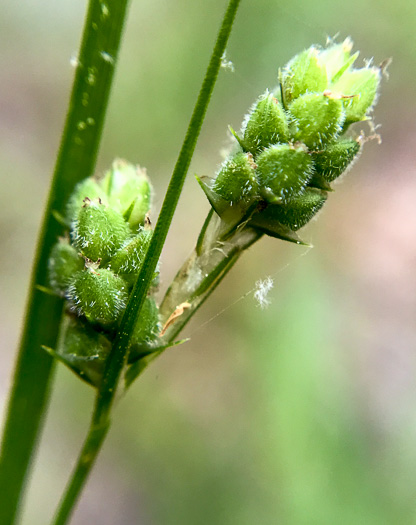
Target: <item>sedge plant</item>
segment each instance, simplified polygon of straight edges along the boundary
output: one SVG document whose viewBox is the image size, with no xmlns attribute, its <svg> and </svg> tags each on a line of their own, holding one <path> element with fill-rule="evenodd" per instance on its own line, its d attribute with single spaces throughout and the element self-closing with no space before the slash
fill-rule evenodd
<svg viewBox="0 0 416 525">
<path fill-rule="evenodd" d="M 53 523 L 59 525 L 67 524 L 109 428 L 115 396 L 125 392 L 155 358 L 171 347 L 185 341 L 177 339 L 183 328 L 244 252 L 264 235 L 304 245 L 297 232 L 317 214 L 333 190 L 332 184 L 351 167 L 368 139 L 356 124 L 370 120 L 381 77 L 381 68 L 368 64 L 357 68 L 350 38 L 338 43 L 331 41 L 324 47 L 314 45 L 295 56 L 279 72 L 276 83 L 259 96 L 246 116 L 239 131 L 230 130 L 234 139 L 228 155 L 213 177 L 196 176 L 210 208 L 191 256 L 177 273 L 160 304 L 156 298 L 160 280 L 158 262 L 182 188 L 240 1 L 230 0 L 173 174 L 155 228 L 151 214 L 152 185 L 145 169 L 118 158 L 103 176 L 91 176 L 125 15 L 123 2 L 107 2 L 105 12 L 101 3 L 91 0 L 68 117 L 39 245 L 22 345 L 3 443 L 0 499 L 5 495 L 0 509 L 1 523 L 13 525 L 46 401 L 54 363 L 62 362 L 97 392 L 88 434 Z M 33 394 L 37 409 L 31 414 L 18 406 Z M 27 419 L 31 431 L 24 441 L 13 442 Z M 47 326 L 35 326 L 34 308 L 49 318 Z M 39 384 L 33 384 L 25 374 L 30 367 L 37 367 Z M 94 83 L 87 82 L 90 74 L 94 74 Z"/>
</svg>

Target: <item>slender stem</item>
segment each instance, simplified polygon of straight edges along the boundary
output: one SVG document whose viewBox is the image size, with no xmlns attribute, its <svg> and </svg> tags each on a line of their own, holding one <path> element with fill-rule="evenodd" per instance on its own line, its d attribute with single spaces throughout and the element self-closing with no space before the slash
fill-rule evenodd
<svg viewBox="0 0 416 525">
<path fill-rule="evenodd" d="M 99 451 L 109 428 L 109 423 L 103 426 L 98 426 L 92 425 L 82 448 L 76 468 L 76 474 L 72 477 L 60 506 L 59 511 L 54 520 L 53 525 L 65 525 L 73 510 L 74 504 L 83 488 L 97 457 Z"/>
<path fill-rule="evenodd" d="M 47 287 L 47 263 L 51 248 L 63 230 L 53 215 L 53 211 L 64 214 L 65 204 L 75 184 L 93 173 L 99 144 L 126 12 L 127 0 L 107 0 L 105 5 L 98 0 L 90 0 L 82 40 L 69 107 L 38 243 L 33 267 L 25 320 L 15 372 L 13 386 L 9 401 L 0 460 L 0 524 L 9 525 L 14 523 L 29 469 L 31 458 L 38 438 L 43 416 L 47 406 L 54 362 L 52 358 L 41 349 L 41 345 L 55 347 L 63 305 L 62 300 L 41 291 L 39 286 Z"/>
<path fill-rule="evenodd" d="M 263 235 L 251 229 L 236 232 L 234 236 L 226 246 L 223 242 L 221 250 L 217 250 L 212 258 L 215 241 L 210 239 L 211 246 L 207 246 L 207 239 L 217 228 L 219 220 L 217 215 L 209 214 L 203 229 L 199 243 L 205 252 L 199 256 L 192 255 L 178 273 L 167 293 L 161 307 L 162 311 L 169 312 L 175 302 L 182 302 L 186 299 L 192 300 L 192 306 L 165 334 L 166 343 L 172 342 L 198 309 L 214 290 L 237 261 L 242 252 L 259 239 Z M 109 419 L 99 421 L 93 418 L 90 429 L 84 444 L 76 466 L 54 521 L 52 525 L 65 525 L 71 514 L 75 503 L 84 486 L 88 476 L 94 464 L 110 425 Z M 190 282 L 185 282 L 195 272 L 206 277 L 194 280 L 191 286 L 193 290 L 189 289 Z M 146 366 L 163 352 L 156 352 L 144 359 Z M 211 258 L 211 264 L 200 271 L 204 258 L 207 263 Z"/>
<path fill-rule="evenodd" d="M 202 304 L 225 276 L 238 259 L 240 255 L 262 236 L 262 234 L 250 228 L 237 228 L 232 235 L 228 237 L 226 241 L 221 241 L 222 223 L 218 215 L 210 213 L 205 222 L 195 249 L 193 253 L 181 268 L 167 291 L 160 307 L 160 314 L 162 323 L 167 321 L 176 308 L 185 302 L 188 306 L 172 325 L 166 329 L 164 337 L 167 341 L 173 341 Z"/>
<path fill-rule="evenodd" d="M 159 310 L 160 319 L 164 327 L 164 333 L 162 341 L 162 349 L 145 356 L 131 368 L 126 376 L 126 382 L 127 386 L 143 372 L 145 368 L 169 347 L 196 312 L 216 288 L 238 260 L 241 254 L 263 236 L 261 233 L 250 228 L 236 228 L 226 242 L 222 240 L 224 228 L 222 221 L 211 209 L 201 231 L 194 251 L 178 272 L 166 293 Z M 170 324 L 171 314 L 179 310 L 181 314 L 174 318 L 174 322 Z M 182 308 L 185 303 L 187 308 Z"/>
<path fill-rule="evenodd" d="M 188 128 L 184 141 L 173 172 L 151 242 L 121 322 L 120 328 L 115 339 L 112 351 L 107 362 L 102 386 L 98 395 L 95 412 L 95 423 L 107 418 L 111 408 L 119 378 L 125 362 L 131 337 L 149 288 L 154 277 L 154 273 L 180 196 L 185 179 L 218 74 L 240 0 L 230 0 L 226 11 L 223 20 Z"/>
<path fill-rule="evenodd" d="M 112 406 L 121 373 L 125 363 L 131 335 L 153 277 L 180 195 L 217 77 L 240 0 L 230 0 L 223 20 L 187 131 L 184 141 L 175 166 L 149 248 L 121 322 L 120 328 L 115 338 L 112 351 L 107 362 L 102 385 L 98 392 L 90 429 L 80 456 L 74 470 L 55 518 L 54 525 L 65 525 L 77 501 L 83 486 L 102 445 L 106 430 L 96 439 L 93 434 L 99 429 L 107 429 Z"/>
</svg>

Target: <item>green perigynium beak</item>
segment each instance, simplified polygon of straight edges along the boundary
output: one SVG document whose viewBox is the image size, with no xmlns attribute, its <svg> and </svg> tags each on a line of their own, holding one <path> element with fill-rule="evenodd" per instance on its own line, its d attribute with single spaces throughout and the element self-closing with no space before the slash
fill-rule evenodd
<svg viewBox="0 0 416 525">
<path fill-rule="evenodd" d="M 380 68 L 369 66 L 357 69 L 353 67 L 359 53 L 351 54 L 352 40 L 346 39 L 342 44 L 331 44 L 325 48 L 315 45 L 295 56 L 279 73 L 279 86 L 271 93 L 267 90 L 253 106 L 244 121 L 240 137 L 235 134 L 238 146 L 224 162 L 214 180 L 198 179 L 214 209 L 225 222 L 235 223 L 243 220 L 246 227 L 252 227 L 270 235 L 298 242 L 292 233 L 307 223 L 323 205 L 327 197 L 326 191 L 331 190 L 330 184 L 347 170 L 359 153 L 363 142 L 350 128 L 353 123 L 370 119 L 370 114 L 376 100 L 380 79 Z M 245 213 L 229 212 L 237 200 L 245 198 L 244 212 L 250 209 L 251 217 Z"/>
<path fill-rule="evenodd" d="M 283 143 L 288 141 L 290 137 L 288 123 L 286 115 L 282 105 L 273 95 L 266 91 L 254 105 L 244 126 L 243 144 L 245 149 L 255 155 L 271 145 L 278 143 Z"/>
<path fill-rule="evenodd" d="M 257 183 L 255 171 L 256 166 L 253 161 L 253 155 L 249 153 L 240 152 L 235 155 L 230 157 L 225 161 L 218 174 L 214 183 L 213 190 L 224 199 L 231 203 L 236 203 L 242 200 L 250 200 L 257 192 Z"/>
<path fill-rule="evenodd" d="M 96 201 L 92 201 L 87 197 L 84 202 L 72 224 L 71 236 L 74 247 L 77 248 L 82 255 L 93 261 L 102 261 L 105 265 L 130 236 L 131 232 L 128 224 L 119 212 L 104 204 L 100 200 Z"/>
<path fill-rule="evenodd" d="M 121 159 L 118 159 L 113 162 L 112 168 L 107 172 L 102 180 L 98 181 L 91 177 L 83 181 L 77 185 L 67 204 L 67 211 L 66 218 L 69 224 L 76 219 L 86 197 L 91 201 L 96 201 L 100 200 L 102 204 L 110 207 L 113 211 L 117 212 L 123 216 L 133 230 L 137 229 L 145 221 L 145 217 L 149 210 L 151 203 L 151 194 L 152 190 L 150 182 L 146 174 L 145 170 L 137 166 L 132 165 Z"/>
</svg>

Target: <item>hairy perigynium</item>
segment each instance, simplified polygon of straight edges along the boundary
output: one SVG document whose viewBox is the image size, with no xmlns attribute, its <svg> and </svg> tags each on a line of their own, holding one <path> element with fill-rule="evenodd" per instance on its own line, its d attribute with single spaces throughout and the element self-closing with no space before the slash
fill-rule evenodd
<svg viewBox="0 0 416 525">
<path fill-rule="evenodd" d="M 267 91 L 257 100 L 244 120 L 240 136 L 232 130 L 236 140 L 235 148 L 221 166 L 215 178 L 197 178 L 213 208 L 204 224 L 194 252 L 178 273 L 168 290 L 159 309 L 154 298 L 155 285 L 150 291 L 135 330 L 127 361 L 131 371 L 125 375 L 129 384 L 153 357 L 169 346 L 181 329 L 242 253 L 264 234 L 297 243 L 302 243 L 295 232 L 306 224 L 322 207 L 333 182 L 349 167 L 360 152 L 364 139 L 349 128 L 352 123 L 367 120 L 374 104 L 380 79 L 380 68 L 368 66 L 360 69 L 352 69 L 358 53 L 351 55 L 352 42 L 347 38 L 342 44 L 331 44 L 325 49 L 313 46 L 294 57 L 279 74 L 279 86 L 271 92 Z M 151 199 L 151 186 L 144 172 L 122 161 L 116 161 L 102 180 L 88 179 L 77 186 L 67 205 L 68 238 L 60 239 L 53 249 L 50 260 L 50 284 L 54 291 L 67 299 L 67 312 L 62 325 L 60 341 L 56 351 L 47 349 L 95 387 L 100 385 L 106 360 L 121 317 L 150 242 L 152 231 L 147 216 Z"/>
</svg>

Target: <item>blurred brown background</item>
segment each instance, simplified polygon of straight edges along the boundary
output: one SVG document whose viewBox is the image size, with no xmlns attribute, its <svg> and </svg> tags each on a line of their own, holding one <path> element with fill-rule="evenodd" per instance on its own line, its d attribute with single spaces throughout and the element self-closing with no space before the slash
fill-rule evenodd
<svg viewBox="0 0 416 525">
<path fill-rule="evenodd" d="M 325 43 L 327 35 L 352 36 L 361 58 L 374 56 L 375 64 L 393 55 L 389 81 L 383 83 L 375 116 L 384 143 L 369 142 L 358 163 L 339 185 L 317 220 L 302 231 L 303 238 L 315 246 L 312 250 L 265 238 L 248 252 L 184 333 L 193 339 L 157 360 L 119 404 L 113 428 L 72 522 L 79 525 L 273 524 L 304 525 L 416 523 L 416 300 L 415 39 L 416 5 L 408 0 L 331 2 L 243 0 L 227 52 L 236 72 L 222 70 L 162 260 L 162 279 L 165 287 L 192 248 L 209 207 L 192 174 L 213 174 L 221 160 L 220 150 L 228 144 L 227 124 L 238 130 L 245 112 L 260 93 L 275 86 L 278 67 L 311 43 Z M 73 75 L 70 59 L 76 55 L 86 5 L 79 0 L 28 1 L 3 5 L 0 23 L 0 155 L 1 171 L 0 216 L 1 269 L 0 280 L 0 407 L 4 409 L 12 373 L 36 238 L 63 123 Z M 117 155 L 147 167 L 155 187 L 154 219 L 158 212 L 187 125 L 226 1 L 147 0 L 132 3 L 97 168 L 103 172 Z M 60 365 L 23 518 L 23 525 L 45 525 L 51 517 L 87 429 L 93 391 Z M 251 292 L 257 280 L 270 275 L 275 281 L 268 310 L 257 308 Z"/>
</svg>

